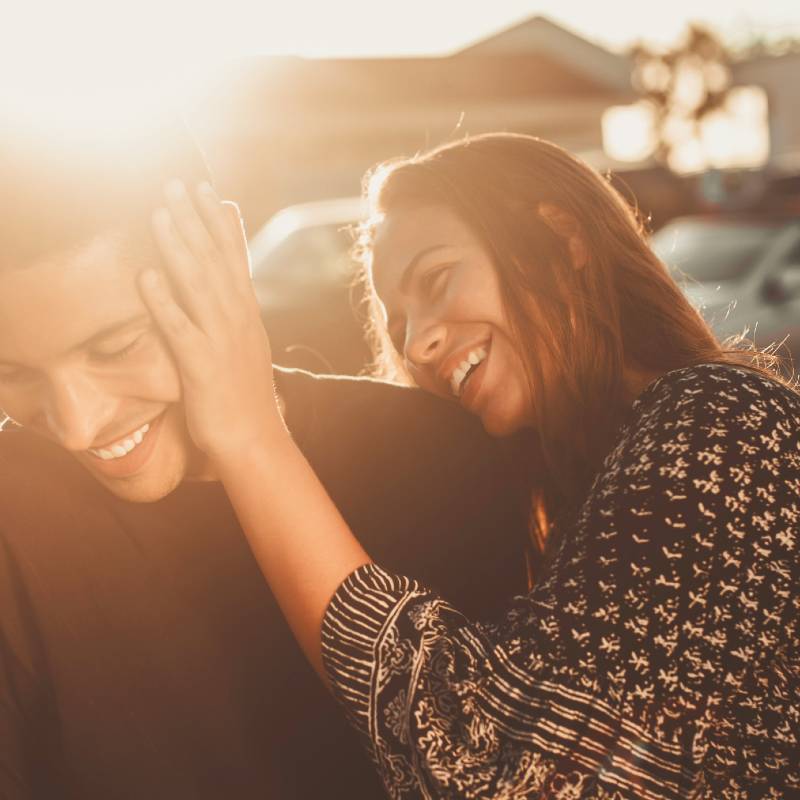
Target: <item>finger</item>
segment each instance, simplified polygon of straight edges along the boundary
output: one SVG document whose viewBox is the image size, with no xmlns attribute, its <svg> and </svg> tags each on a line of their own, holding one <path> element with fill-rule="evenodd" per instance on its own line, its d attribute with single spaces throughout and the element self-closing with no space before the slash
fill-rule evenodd
<svg viewBox="0 0 800 800">
<path fill-rule="evenodd" d="M 176 229 L 197 260 L 198 266 L 209 271 L 213 270 L 220 254 L 215 241 L 205 222 L 198 212 L 192 199 L 183 183 L 178 180 L 170 180 L 165 187 L 164 193 L 169 211 L 172 217 Z"/>
<path fill-rule="evenodd" d="M 234 279 L 239 287 L 247 291 L 252 291 L 252 268 L 244 223 L 238 207 L 235 203 L 226 201 L 222 204 L 226 213 L 226 220 L 231 238 L 230 246 L 234 254 L 233 269 Z"/>
<path fill-rule="evenodd" d="M 209 284 L 209 277 L 206 271 L 198 267 L 196 258 L 176 229 L 169 211 L 162 208 L 154 212 L 152 223 L 155 238 L 162 255 L 172 285 L 178 298 L 189 315 L 197 324 L 207 328 L 219 318 L 220 311 L 216 306 L 218 302 L 217 294 Z"/>
<path fill-rule="evenodd" d="M 201 333 L 189 317 L 178 304 L 161 276 L 153 269 L 148 269 L 139 275 L 138 282 L 140 293 L 150 313 L 178 364 L 180 371 L 188 377 L 197 374 L 202 367 L 199 363 L 201 354 L 199 345 Z"/>
<path fill-rule="evenodd" d="M 237 204 L 227 201 L 221 201 L 209 183 L 205 182 L 199 185 L 197 189 L 198 207 L 205 221 L 225 259 L 236 286 L 240 290 L 250 283 L 250 270 L 249 253 L 243 224 Z M 247 283 L 243 282 L 243 272 Z"/>
<path fill-rule="evenodd" d="M 201 183 L 196 187 L 195 194 L 197 209 L 218 250 L 226 257 L 234 254 L 235 241 L 233 241 L 223 203 L 210 183 L 206 181 Z"/>
</svg>

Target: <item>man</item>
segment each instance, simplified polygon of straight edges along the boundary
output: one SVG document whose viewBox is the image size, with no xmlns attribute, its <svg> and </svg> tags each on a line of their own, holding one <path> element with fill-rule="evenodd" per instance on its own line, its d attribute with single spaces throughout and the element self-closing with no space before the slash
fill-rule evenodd
<svg viewBox="0 0 800 800">
<path fill-rule="evenodd" d="M 29 144 L 0 166 L 3 201 L 0 246 L 0 406 L 11 419 L 0 434 L 0 798 L 355 798 L 380 796 L 379 784 L 332 701 L 301 656 L 260 573 L 222 489 L 207 470 L 185 430 L 178 373 L 136 290 L 136 274 L 157 258 L 148 223 L 163 184 L 172 176 L 191 184 L 207 177 L 202 159 L 182 131 L 160 131 L 147 157 L 134 158 L 133 150 L 72 160 L 60 152 L 48 163 L 43 148 Z M 525 589 L 522 551 L 526 527 L 524 494 L 507 453 L 456 408 L 420 392 L 360 379 L 322 378 L 287 370 L 277 377 L 290 429 L 368 552 L 393 571 L 412 572 L 476 616 L 487 615 L 507 596 Z"/>
</svg>

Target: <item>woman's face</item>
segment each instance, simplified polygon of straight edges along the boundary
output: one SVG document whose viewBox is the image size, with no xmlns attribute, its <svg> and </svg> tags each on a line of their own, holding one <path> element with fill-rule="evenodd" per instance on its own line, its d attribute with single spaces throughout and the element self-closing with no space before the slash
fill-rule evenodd
<svg viewBox="0 0 800 800">
<path fill-rule="evenodd" d="M 384 309 L 390 337 L 416 383 L 428 391 L 460 403 L 464 408 L 480 417 L 487 432 L 497 436 L 507 435 L 532 424 L 532 401 L 517 343 L 513 340 L 503 306 L 497 272 L 487 251 L 470 229 L 453 211 L 441 205 L 390 212 L 377 226 L 373 252 L 372 279 L 378 297 Z"/>
</svg>

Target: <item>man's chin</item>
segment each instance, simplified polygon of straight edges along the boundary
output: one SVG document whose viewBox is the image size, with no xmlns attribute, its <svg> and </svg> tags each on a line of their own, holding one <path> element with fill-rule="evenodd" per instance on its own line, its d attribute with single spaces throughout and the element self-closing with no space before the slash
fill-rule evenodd
<svg viewBox="0 0 800 800">
<path fill-rule="evenodd" d="M 96 481 L 121 500 L 137 503 L 151 503 L 163 499 L 177 488 L 186 476 L 188 460 L 187 454 L 181 451 L 172 450 L 164 461 L 164 454 L 155 454 L 157 459 L 152 459 L 150 463 L 138 472 L 128 476 L 116 476 L 105 474 L 93 464 L 94 457 L 87 454 L 75 455 L 76 459 L 81 465 Z"/>
<path fill-rule="evenodd" d="M 94 474 L 96 480 L 119 499 L 129 502 L 138 503 L 151 503 L 161 500 L 175 490 L 183 480 L 183 475 L 177 472 L 169 477 L 159 476 L 158 480 L 149 480 L 142 478 L 112 479 Z"/>
<path fill-rule="evenodd" d="M 134 450 L 123 462 L 111 462 L 99 460 L 89 452 L 75 453 L 75 457 L 94 479 L 117 497 L 125 501 L 137 503 L 151 503 L 162 499 L 175 490 L 191 473 L 198 459 L 198 454 L 188 434 L 181 407 L 173 404 L 151 423 L 149 451 Z M 141 451 L 143 458 L 132 462 L 126 460 L 136 456 Z"/>
</svg>

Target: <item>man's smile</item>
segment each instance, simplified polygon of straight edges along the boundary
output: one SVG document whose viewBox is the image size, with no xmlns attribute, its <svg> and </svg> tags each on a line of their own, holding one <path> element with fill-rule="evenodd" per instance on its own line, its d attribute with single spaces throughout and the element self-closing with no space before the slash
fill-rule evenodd
<svg viewBox="0 0 800 800">
<path fill-rule="evenodd" d="M 154 451 L 166 411 L 155 418 L 117 440 L 108 444 L 101 448 L 93 448 L 85 451 L 89 456 L 88 468 L 109 478 L 124 478 L 132 476 L 143 468 Z"/>
<path fill-rule="evenodd" d="M 115 441 L 98 448 L 89 448 L 88 451 L 93 455 L 103 460 L 108 460 L 123 457 L 129 453 L 142 443 L 146 435 L 150 429 L 150 422 L 145 424 Z"/>
</svg>

